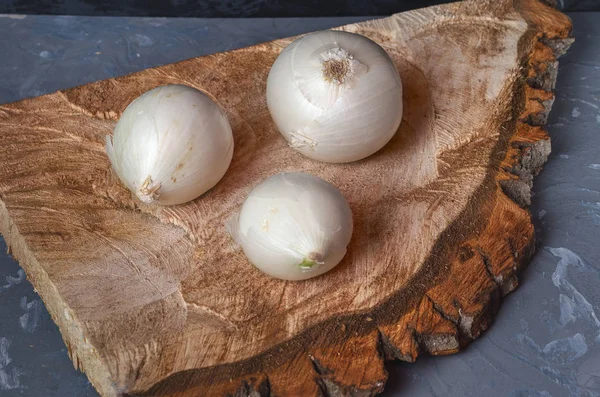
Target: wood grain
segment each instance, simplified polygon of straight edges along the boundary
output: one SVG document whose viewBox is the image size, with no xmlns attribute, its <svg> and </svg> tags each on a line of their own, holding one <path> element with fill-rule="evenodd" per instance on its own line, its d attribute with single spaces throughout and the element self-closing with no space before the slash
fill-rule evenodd
<svg viewBox="0 0 600 397">
<path fill-rule="evenodd" d="M 189 60 L 0 107 L 0 231 L 44 301 L 62 333 L 76 368 L 82 369 L 103 396 L 291 395 L 372 395 L 383 390 L 386 378 L 384 359 L 414 361 L 419 354 L 452 354 L 490 326 L 501 297 L 518 286 L 518 275 L 533 253 L 534 235 L 528 210 L 531 183 L 550 151 L 549 139 L 542 128 L 552 103 L 558 56 L 568 48 L 571 25 L 567 17 L 536 0 L 468 1 L 397 14 L 391 17 L 340 28 L 368 36 L 383 46 L 395 62 L 404 84 L 404 117 L 396 137 L 380 152 L 358 163 L 335 165 L 308 160 L 286 146 L 268 115 L 264 93 L 269 67 L 289 39 Z M 230 170 L 216 187 L 193 202 L 171 208 L 137 204 L 111 171 L 102 144 L 128 103 L 146 90 L 169 83 L 186 84 L 205 91 L 222 104 L 231 120 L 236 146 Z M 223 222 L 239 208 L 252 187 L 270 175 L 285 171 L 304 171 L 320 176 L 340 188 L 352 207 L 356 228 L 344 262 L 326 275 L 302 282 L 287 282 L 270 278 L 253 268 L 228 236 Z"/>
</svg>

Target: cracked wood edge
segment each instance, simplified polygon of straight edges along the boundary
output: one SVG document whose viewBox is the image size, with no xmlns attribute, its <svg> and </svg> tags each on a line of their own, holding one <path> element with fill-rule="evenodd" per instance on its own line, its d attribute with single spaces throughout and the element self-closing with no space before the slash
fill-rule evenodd
<svg viewBox="0 0 600 397">
<path fill-rule="evenodd" d="M 380 312 L 392 313 L 396 304 L 393 298 L 370 313 L 339 318 L 246 362 L 175 374 L 146 391 L 132 396 L 152 396 L 189 397 L 199 395 L 223 395 L 239 397 L 289 396 L 371 396 L 382 392 L 387 378 L 384 360 L 415 361 L 420 354 L 442 355 L 456 353 L 490 326 L 499 307 L 501 298 L 518 287 L 518 274 L 529 262 L 534 252 L 535 237 L 529 209 L 533 177 L 539 173 L 550 152 L 550 140 L 544 128 L 554 99 L 553 89 L 556 81 L 559 56 L 565 53 L 572 42 L 570 20 L 563 14 L 535 0 L 515 1 L 515 6 L 530 25 L 529 49 L 522 60 L 523 76 L 516 84 L 511 118 L 503 125 L 504 146 L 495 151 L 497 168 L 489 174 L 492 183 L 487 186 L 487 200 L 476 215 L 489 220 L 482 230 L 468 235 L 460 234 L 440 251 L 448 256 L 435 259 L 445 263 L 445 270 L 431 286 L 421 285 L 420 300 L 408 312 L 400 314 L 394 323 L 378 322 Z"/>
</svg>

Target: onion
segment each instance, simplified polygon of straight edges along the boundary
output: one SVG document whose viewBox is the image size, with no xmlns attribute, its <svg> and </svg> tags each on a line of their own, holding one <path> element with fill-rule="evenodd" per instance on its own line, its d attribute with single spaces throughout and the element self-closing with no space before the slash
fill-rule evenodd
<svg viewBox="0 0 600 397">
<path fill-rule="evenodd" d="M 304 173 L 282 173 L 269 178 L 254 188 L 244 203 L 239 214 L 228 227 L 234 238 L 241 246 L 249 261 L 262 271 L 274 277 L 286 280 L 302 280 L 320 275 L 330 270 L 340 262 L 346 253 L 346 248 L 351 238 L 353 225 L 350 207 L 340 191 L 336 187 L 317 177 Z"/>
<path fill-rule="evenodd" d="M 393 137 L 402 119 L 402 84 L 394 65 L 387 53 L 376 43 L 361 35 L 339 31 L 321 31 L 301 37 L 284 49 L 274 63 L 268 77 L 267 86 L 267 104 L 272 117 L 280 132 L 293 148 L 310 158 L 331 163 L 340 163 L 360 160 L 378 151 Z"/>
<path fill-rule="evenodd" d="M 135 195 L 141 202 L 168 205 L 184 203 L 201 195 L 214 186 L 223 176 L 229 167 L 233 153 L 233 137 L 230 125 L 225 114 L 217 104 L 199 90 L 182 85 L 167 85 L 150 90 L 135 100 L 126 108 L 116 126 L 112 137 L 106 136 L 106 150 L 113 168 L 121 180 Z"/>
</svg>

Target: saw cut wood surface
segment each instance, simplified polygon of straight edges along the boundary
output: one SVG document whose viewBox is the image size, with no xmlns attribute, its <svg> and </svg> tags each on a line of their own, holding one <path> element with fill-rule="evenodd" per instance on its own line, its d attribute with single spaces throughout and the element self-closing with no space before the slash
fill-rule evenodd
<svg viewBox="0 0 600 397">
<path fill-rule="evenodd" d="M 292 38 L 193 59 L 10 104 L 0 106 L 0 232 L 39 293 L 61 331 L 75 366 L 84 371 L 102 396 L 208 396 L 237 395 L 316 396 L 375 395 L 386 386 L 385 360 L 414 361 L 421 354 L 454 354 L 490 326 L 503 296 L 517 287 L 519 271 L 527 265 L 534 249 L 534 232 L 528 209 L 532 182 L 551 150 L 544 126 L 553 101 L 558 58 L 571 45 L 569 18 L 538 0 L 509 1 L 467 1 L 396 14 L 391 17 L 344 26 L 339 29 L 367 36 L 383 47 L 394 62 L 403 83 L 403 120 L 394 138 L 380 152 L 353 164 L 329 164 L 311 160 L 290 149 L 274 126 L 265 103 L 266 79 L 273 61 Z M 127 105 L 144 92 L 164 84 L 184 84 L 211 93 L 225 109 L 233 130 L 235 149 L 231 166 L 221 181 L 202 197 L 183 205 L 164 207 L 136 203 L 111 169 L 103 144 Z M 354 232 L 345 258 L 334 270 L 313 279 L 296 282 L 273 279 L 254 268 L 229 236 L 224 222 L 239 209 L 251 189 L 273 173 L 305 171 L 336 185 L 348 200 L 354 217 Z"/>
</svg>

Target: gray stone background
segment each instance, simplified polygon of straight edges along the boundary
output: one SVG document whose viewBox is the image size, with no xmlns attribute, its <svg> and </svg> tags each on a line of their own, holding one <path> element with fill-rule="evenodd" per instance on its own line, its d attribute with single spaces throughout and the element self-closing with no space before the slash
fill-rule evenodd
<svg viewBox="0 0 600 397">
<path fill-rule="evenodd" d="M 542 173 L 535 180 L 532 213 L 538 236 L 538 250 L 532 262 L 523 274 L 521 286 L 506 298 L 492 327 L 462 353 L 444 357 L 422 357 L 415 364 L 393 363 L 388 364 L 389 380 L 384 396 L 502 396 L 517 397 L 600 396 L 600 12 L 568 13 L 573 20 L 576 42 L 561 60 L 554 107 L 549 117 L 549 131 L 552 138 L 553 151 Z M 0 103 L 5 103 L 196 56 L 249 45 L 277 38 L 367 19 L 363 17 L 254 19 L 200 19 L 79 17 L 65 16 L 27 16 L 0 14 Z M 35 397 L 98 396 L 85 376 L 73 369 L 58 331 L 19 265 L 6 252 L 4 241 L 0 241 L 0 397 L 26 396 Z"/>
<path fill-rule="evenodd" d="M 0 13 L 77 15 L 98 16 L 149 16 L 172 17 L 227 17 L 232 18 L 281 17 L 324 17 L 386 15 L 412 9 L 454 1 L 452 0 L 331 0 L 325 1 L 311 0 L 167 0 L 5 0 L 0 0 Z M 564 11 L 600 11 L 600 0 L 544 0 L 555 4 Z"/>
</svg>

